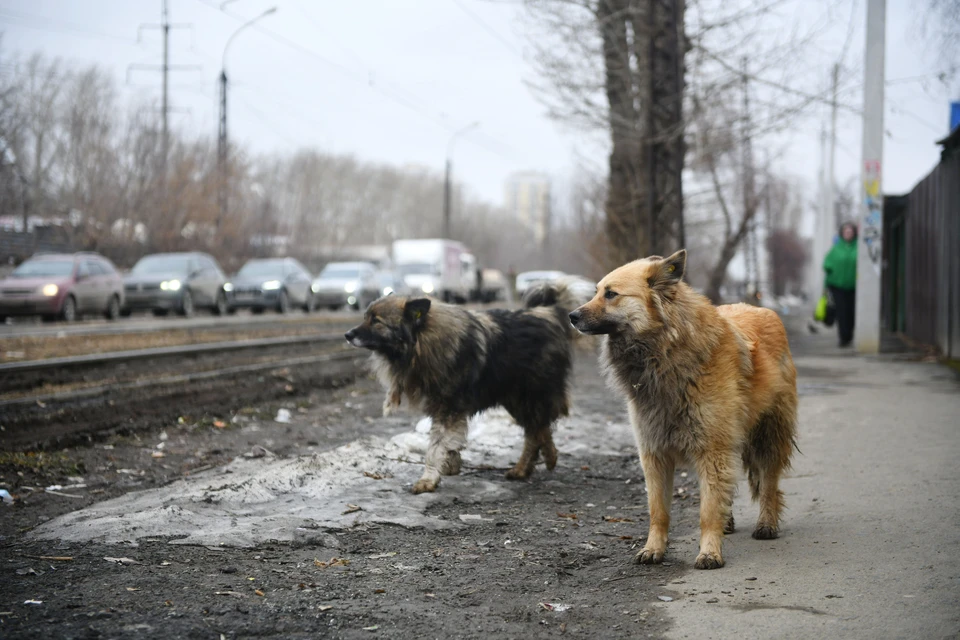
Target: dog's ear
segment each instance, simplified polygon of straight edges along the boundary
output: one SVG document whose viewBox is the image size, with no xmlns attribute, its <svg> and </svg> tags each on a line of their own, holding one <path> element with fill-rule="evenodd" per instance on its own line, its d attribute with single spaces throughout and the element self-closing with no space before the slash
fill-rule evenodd
<svg viewBox="0 0 960 640">
<path fill-rule="evenodd" d="M 648 282 L 651 288 L 663 290 L 673 286 L 681 281 L 685 272 L 686 254 L 685 249 L 681 249 L 667 258 L 661 259 L 654 265 L 652 274 L 649 277 Z"/>
<path fill-rule="evenodd" d="M 428 298 L 415 298 L 407 301 L 404 307 L 404 319 L 410 322 L 416 326 L 421 326 L 425 320 L 426 315 L 431 307 L 431 300 Z"/>
</svg>

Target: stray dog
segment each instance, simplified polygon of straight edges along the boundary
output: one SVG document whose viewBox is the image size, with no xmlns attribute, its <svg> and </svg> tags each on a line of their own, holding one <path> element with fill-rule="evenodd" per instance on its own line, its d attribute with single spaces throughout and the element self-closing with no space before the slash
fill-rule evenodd
<svg viewBox="0 0 960 640">
<path fill-rule="evenodd" d="M 780 476 L 789 466 L 796 435 L 797 411 L 796 372 L 782 322 L 773 311 L 742 304 L 715 307 L 682 281 L 687 253 L 682 250 L 665 259 L 653 256 L 626 264 L 601 279 L 594 299 L 570 313 L 571 323 L 582 333 L 604 335 L 600 358 L 610 383 L 626 397 L 629 416 L 636 436 L 647 489 L 650 513 L 649 536 L 636 561 L 645 564 L 662 563 L 667 545 L 675 463 L 692 462 L 701 480 L 700 549 L 695 565 L 699 570 L 723 567 L 722 546 L 724 533 L 733 533 L 734 521 L 731 511 L 739 459 L 746 470 L 753 500 L 760 502 L 760 514 L 753 536 L 756 540 L 777 538 L 784 501 L 778 486 Z"/>
<path fill-rule="evenodd" d="M 412 405 L 421 408 L 433 421 L 423 474 L 411 491 L 416 494 L 435 491 L 443 475 L 458 475 L 461 465 L 460 451 L 466 444 L 469 417 L 494 406 L 503 406 L 525 431 L 525 444 L 518 462 L 505 476 L 511 479 L 528 478 L 540 453 L 551 471 L 558 460 L 550 428 L 559 417 L 569 415 L 568 381 L 572 365 L 571 343 L 576 334 L 569 325 L 568 312 L 580 303 L 563 282 L 535 287 L 525 297 L 523 310 L 472 311 L 430 299 L 389 295 L 374 302 L 367 309 L 362 323 L 344 334 L 351 345 L 372 350 L 375 369 L 387 392 L 384 408 L 385 416 L 406 396 Z"/>
</svg>

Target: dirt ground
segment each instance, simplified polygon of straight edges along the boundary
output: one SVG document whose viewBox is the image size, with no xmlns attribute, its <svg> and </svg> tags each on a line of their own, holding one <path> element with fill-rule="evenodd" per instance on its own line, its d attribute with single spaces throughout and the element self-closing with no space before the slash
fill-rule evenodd
<svg viewBox="0 0 960 640">
<path fill-rule="evenodd" d="M 350 326 L 350 321 L 333 316 L 314 315 L 300 317 L 293 320 L 285 319 L 272 326 L 240 325 L 233 327 L 229 325 L 214 327 L 196 327 L 184 329 L 168 329 L 159 331 L 84 335 L 16 336 L 0 337 L 0 362 L 28 361 L 56 357 L 62 357 L 130 350 L 240 340 L 248 340 L 332 332 Z"/>
<path fill-rule="evenodd" d="M 457 502 L 437 504 L 430 515 L 459 523 L 465 514 L 473 516 L 466 527 L 436 531 L 372 524 L 329 532 L 321 546 L 264 545 L 252 550 L 173 545 L 159 539 L 132 546 L 28 542 L 23 536 L 29 529 L 55 516 L 129 491 L 152 488 L 242 455 L 259 456 L 266 450 L 284 457 L 325 450 L 367 434 L 387 435 L 408 429 L 417 416 L 380 417 L 381 392 L 374 381 L 364 375 L 352 383 L 269 404 L 244 407 L 232 415 L 190 415 L 176 423 L 75 448 L 41 453 L 6 453 L 0 463 L 0 485 L 18 497 L 17 505 L 0 508 L 0 636 L 7 638 L 142 638 L 453 637 L 598 637 L 660 637 L 667 627 L 661 609 L 686 592 L 684 576 L 691 569 L 695 549 L 685 549 L 662 567 L 644 567 L 631 562 L 647 530 L 643 482 L 635 453 L 628 448 L 621 455 L 561 456 L 557 470 L 549 474 L 541 468 L 514 498 L 478 506 Z M 580 355 L 576 373 L 575 402 L 581 409 L 624 422 L 623 405 L 605 390 L 592 355 Z M 682 536 L 695 530 L 699 497 L 689 478 L 678 475 L 672 532 Z M 295 424 L 263 422 L 282 408 L 299 415 Z M 501 471 L 467 470 L 493 482 L 505 482 Z M 765 585 L 747 582 L 729 589 L 762 589 Z M 129 558 L 120 564 L 104 558 Z"/>
</svg>

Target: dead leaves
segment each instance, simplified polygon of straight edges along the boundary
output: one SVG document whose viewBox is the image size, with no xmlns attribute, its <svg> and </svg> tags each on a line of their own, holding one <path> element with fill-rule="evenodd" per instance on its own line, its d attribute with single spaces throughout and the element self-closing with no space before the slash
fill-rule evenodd
<svg viewBox="0 0 960 640">
<path fill-rule="evenodd" d="M 633 523 L 635 520 L 628 518 L 624 517 L 602 516 L 602 520 L 605 522 L 616 523 Z"/>
<path fill-rule="evenodd" d="M 329 561 L 324 562 L 319 560 L 315 558 L 314 563 L 316 567 L 321 568 L 326 568 L 336 566 L 346 566 L 350 564 L 350 562 L 348 559 L 336 557 L 332 557 Z"/>
</svg>

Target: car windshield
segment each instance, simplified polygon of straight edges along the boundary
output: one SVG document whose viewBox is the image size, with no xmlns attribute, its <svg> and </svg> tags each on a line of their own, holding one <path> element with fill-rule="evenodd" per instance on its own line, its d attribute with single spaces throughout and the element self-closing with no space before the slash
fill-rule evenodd
<svg viewBox="0 0 960 640">
<path fill-rule="evenodd" d="M 30 260 L 25 262 L 12 272 L 11 277 L 18 278 L 47 277 L 63 277 L 70 276 L 73 271 L 73 260 Z"/>
<path fill-rule="evenodd" d="M 353 267 L 341 265 L 329 265 L 323 269 L 319 277 L 326 279 L 355 279 L 359 277 L 360 271 L 358 267 Z"/>
<path fill-rule="evenodd" d="M 280 261 L 252 261 L 245 264 L 238 273 L 238 276 L 256 278 L 256 277 L 273 278 L 280 278 L 283 274 L 283 263 Z"/>
<path fill-rule="evenodd" d="M 189 258 L 186 256 L 162 255 L 146 256 L 138 261 L 131 271 L 131 273 L 139 274 L 160 273 L 186 273 L 188 269 Z"/>
<path fill-rule="evenodd" d="M 411 263 L 407 264 L 398 265 L 398 270 L 402 276 L 413 275 L 429 275 L 437 273 L 439 270 L 433 264 L 427 263 Z"/>
</svg>

